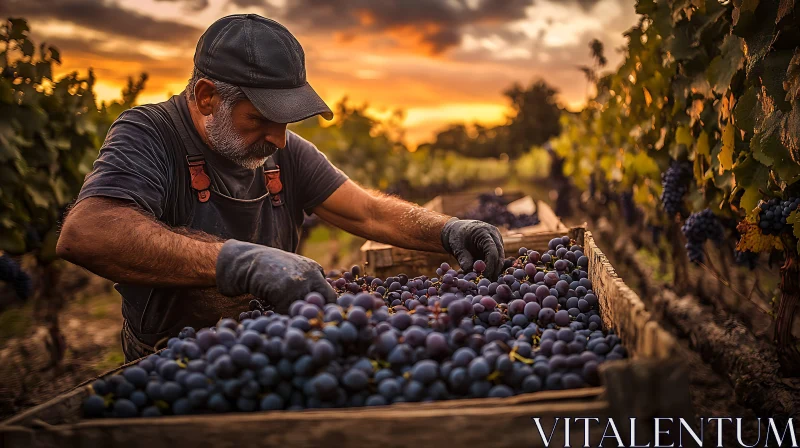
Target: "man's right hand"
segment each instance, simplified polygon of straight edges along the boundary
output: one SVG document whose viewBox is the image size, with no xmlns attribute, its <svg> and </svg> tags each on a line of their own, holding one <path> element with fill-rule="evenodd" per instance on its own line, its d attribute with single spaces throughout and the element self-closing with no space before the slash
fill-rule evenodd
<svg viewBox="0 0 800 448">
<path fill-rule="evenodd" d="M 247 293 L 267 301 L 274 306 L 275 312 L 286 314 L 292 301 L 303 299 L 310 292 L 319 292 L 330 303 L 336 302 L 336 293 L 326 280 L 321 266 L 312 259 L 278 249 L 231 239 L 223 245 L 216 262 L 216 272 L 217 286 L 222 295 L 235 296 Z"/>
</svg>

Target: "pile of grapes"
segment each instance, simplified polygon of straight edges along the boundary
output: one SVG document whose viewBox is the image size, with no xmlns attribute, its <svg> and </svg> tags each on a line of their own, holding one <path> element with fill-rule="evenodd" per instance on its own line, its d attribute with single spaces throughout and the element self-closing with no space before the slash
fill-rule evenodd
<svg viewBox="0 0 800 448">
<path fill-rule="evenodd" d="M 497 279 L 484 278 L 485 262 L 475 261 L 472 272 L 455 271 L 445 262 L 436 271 L 436 277 L 409 278 L 403 274 L 385 279 L 363 276 L 357 266 L 337 279 L 328 279 L 339 294 L 337 303 L 328 303 L 316 292 L 292 304 L 288 316 L 260 310 L 257 303 L 241 315 L 242 320 L 222 319 L 216 327 L 196 331 L 188 327 L 168 342 L 167 348 L 108 378 L 95 381 L 82 409 L 86 417 L 126 417 L 370 406 L 464 398 L 505 397 L 517 394 L 599 385 L 598 364 L 628 356 L 616 334 L 602 332 L 597 298 L 587 274 L 588 258 L 567 236 L 550 241 L 548 252 L 520 249 L 518 258 L 507 259 L 504 273 Z"/>
<path fill-rule="evenodd" d="M 759 226 L 763 234 L 768 235 L 773 235 L 778 236 L 782 231 L 787 230 L 791 227 L 786 221 L 788 216 L 800 206 L 800 198 L 792 198 L 782 201 L 777 198 L 773 198 L 768 201 L 762 201 L 759 205 L 760 209 L 759 218 Z"/>
<path fill-rule="evenodd" d="M 483 194 L 479 196 L 479 205 L 475 208 L 468 211 L 465 216 L 466 219 L 473 219 L 483 221 L 496 226 L 511 229 L 526 227 L 535 225 L 539 223 L 539 219 L 537 213 L 516 215 L 510 212 L 501 197 L 491 194 Z"/>
</svg>

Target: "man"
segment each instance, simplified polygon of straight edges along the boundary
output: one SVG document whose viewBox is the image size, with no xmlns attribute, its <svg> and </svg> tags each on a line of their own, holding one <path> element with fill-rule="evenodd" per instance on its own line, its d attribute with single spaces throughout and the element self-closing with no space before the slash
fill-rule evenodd
<svg viewBox="0 0 800 448">
<path fill-rule="evenodd" d="M 295 254 L 304 211 L 314 213 L 327 222 L 362 237 L 407 248 L 452 253 L 467 270 L 477 258 L 488 262 L 485 275 L 495 277 L 500 274 L 504 255 L 499 231 L 486 223 L 451 218 L 376 192 L 367 192 L 334 167 L 312 144 L 286 129 L 287 125 L 319 114 L 331 120 L 332 112 L 306 81 L 304 54 L 299 43 L 284 26 L 254 14 L 227 16 L 212 24 L 200 39 L 196 49 L 193 74 L 184 93 L 162 103 L 137 107 L 123 113 L 111 127 L 97 160 L 63 226 L 57 248 L 58 255 L 114 281 L 123 298 L 123 347 L 127 362 L 152 352 L 158 341 L 176 335 L 183 326 L 203 327 L 212 325 L 221 317 L 237 316 L 254 296 L 264 300 L 278 312 L 287 313 L 289 304 L 315 290 L 334 302 L 335 294 L 317 262 Z"/>
</svg>

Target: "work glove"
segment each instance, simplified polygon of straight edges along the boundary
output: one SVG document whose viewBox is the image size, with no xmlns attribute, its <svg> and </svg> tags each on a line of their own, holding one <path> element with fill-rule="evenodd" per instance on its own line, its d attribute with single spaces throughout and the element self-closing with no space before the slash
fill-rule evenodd
<svg viewBox="0 0 800 448">
<path fill-rule="evenodd" d="M 466 272 L 472 271 L 474 260 L 482 260 L 487 264 L 482 276 L 495 282 L 502 271 L 504 258 L 505 258 L 502 238 L 499 231 L 496 227 L 481 221 L 473 220 L 462 220 L 452 217 L 444 226 L 441 233 L 441 239 L 444 249 L 456 258 L 461 268 Z"/>
<path fill-rule="evenodd" d="M 326 280 L 321 266 L 313 260 L 293 253 L 261 245 L 231 239 L 224 242 L 216 262 L 216 274 L 217 286 L 220 293 L 227 296 L 235 296 L 248 293 L 271 304 L 277 313 L 287 314 L 290 306 L 294 301 L 304 299 L 308 293 L 319 292 L 329 304 L 335 302 L 337 297 L 334 290 Z"/>
</svg>

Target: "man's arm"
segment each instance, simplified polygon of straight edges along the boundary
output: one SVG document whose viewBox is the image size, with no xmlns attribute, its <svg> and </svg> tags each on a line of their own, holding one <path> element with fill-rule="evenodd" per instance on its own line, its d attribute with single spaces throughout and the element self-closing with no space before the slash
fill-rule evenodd
<svg viewBox="0 0 800 448">
<path fill-rule="evenodd" d="M 216 261 L 224 241 L 204 233 L 170 228 L 147 215 L 127 201 L 101 197 L 91 197 L 81 201 L 69 212 L 62 229 L 56 249 L 57 255 L 69 261 L 82 266 L 99 275 L 121 283 L 146 285 L 156 287 L 210 287 L 216 284 Z"/>
<path fill-rule="evenodd" d="M 321 204 L 313 209 L 320 218 L 350 233 L 369 239 L 404 248 L 444 253 L 441 237 L 442 229 L 450 217 L 424 208 L 396 197 L 389 196 L 375 191 L 367 191 L 349 179 Z"/>
</svg>

